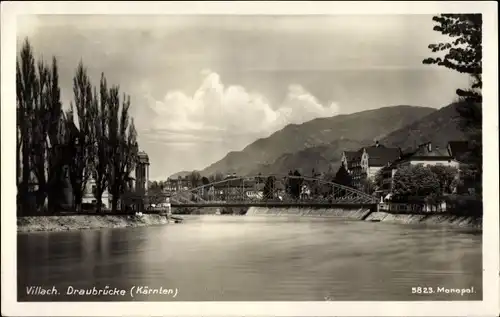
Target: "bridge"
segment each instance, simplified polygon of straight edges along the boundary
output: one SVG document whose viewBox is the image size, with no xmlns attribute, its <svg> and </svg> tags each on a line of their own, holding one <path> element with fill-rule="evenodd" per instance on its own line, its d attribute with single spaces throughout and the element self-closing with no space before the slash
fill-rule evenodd
<svg viewBox="0 0 500 317">
<path fill-rule="evenodd" d="M 377 198 L 356 189 L 332 182 L 326 181 L 321 179 L 301 176 L 279 175 L 258 175 L 256 176 L 234 177 L 188 189 L 182 189 L 160 194 L 149 194 L 143 197 L 148 205 L 156 205 L 161 208 L 168 201 L 172 207 L 240 207 L 253 206 L 300 207 L 363 206 L 368 205 L 372 206 L 377 203 Z"/>
</svg>

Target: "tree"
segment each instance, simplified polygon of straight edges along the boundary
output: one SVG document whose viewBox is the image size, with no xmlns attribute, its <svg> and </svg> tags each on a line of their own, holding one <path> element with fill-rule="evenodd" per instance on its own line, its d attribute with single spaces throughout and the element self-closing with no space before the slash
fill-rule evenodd
<svg viewBox="0 0 500 317">
<path fill-rule="evenodd" d="M 160 188 L 158 181 L 149 181 L 148 189 L 151 190 L 155 190 Z"/>
<path fill-rule="evenodd" d="M 371 195 L 375 192 L 376 188 L 376 186 L 375 181 L 370 178 L 364 178 L 363 180 L 362 178 L 361 185 L 362 191 L 370 195 Z"/>
<path fill-rule="evenodd" d="M 99 96 L 99 103 L 98 98 L 94 98 L 92 105 L 93 109 L 92 113 L 96 115 L 93 116 L 93 120 L 95 135 L 95 150 L 94 173 L 94 178 L 96 186 L 95 196 L 97 203 L 97 212 L 100 212 L 102 207 L 102 196 L 108 185 L 108 170 L 110 166 L 109 158 L 110 152 L 109 135 L 109 91 L 107 85 L 107 81 L 103 73 L 101 73 Z M 98 93 L 94 92 L 94 97 L 96 97 Z"/>
<path fill-rule="evenodd" d="M 163 190 L 161 182 L 157 181 L 152 181 L 149 186 L 148 189 L 148 193 L 149 203 L 152 204 L 158 204 L 162 202 L 163 202 Z"/>
<path fill-rule="evenodd" d="M 460 168 L 457 186 L 457 193 L 465 193 L 470 194 L 470 189 L 474 189 L 477 193 L 478 189 L 478 185 L 480 186 L 477 181 L 478 175 L 477 171 L 475 167 L 471 165 L 465 165 Z"/>
<path fill-rule="evenodd" d="M 303 180 L 299 171 L 295 170 L 294 172 L 290 171 L 289 174 L 286 184 L 287 193 L 294 199 L 299 199 L 300 197 L 301 189 L 303 181 Z"/>
<path fill-rule="evenodd" d="M 333 182 L 335 177 L 335 174 L 333 166 L 330 164 L 328 168 L 327 172 L 325 172 L 322 178 L 324 178 L 322 179 L 329 182 Z"/>
<path fill-rule="evenodd" d="M 376 172 L 373 183 L 374 183 L 375 189 L 376 190 L 383 188 L 384 174 L 387 171 L 391 169 L 388 167 L 384 167 L 382 168 Z"/>
<path fill-rule="evenodd" d="M 343 163 L 339 168 L 334 178 L 334 182 L 341 185 L 349 187 L 352 187 L 352 179 L 350 175 L 344 165 Z"/>
<path fill-rule="evenodd" d="M 430 58 L 423 59 L 423 64 L 436 64 L 459 72 L 469 74 L 473 80 L 470 90 L 457 89 L 457 95 L 473 100 L 478 103 L 482 103 L 482 96 L 480 90 L 482 87 L 482 14 L 441 14 L 432 18 L 437 24 L 432 29 L 450 37 L 450 41 L 448 42 L 428 45 L 432 52 L 445 52 L 444 57 Z"/>
<path fill-rule="evenodd" d="M 458 169 L 453 167 L 447 166 L 435 165 L 437 166 L 430 166 L 429 168 L 436 176 L 439 182 L 441 194 L 451 194 L 456 186 L 458 185 Z"/>
<path fill-rule="evenodd" d="M 438 177 L 431 170 L 431 169 L 422 165 L 407 165 L 409 166 L 404 166 L 398 169 L 393 178 L 393 193 L 396 198 L 403 199 L 411 197 L 425 197 L 435 195 L 440 195 L 441 191 Z"/>
<path fill-rule="evenodd" d="M 22 213 L 26 213 L 30 207 L 28 197 L 31 178 L 31 158 L 32 154 L 31 150 L 32 138 L 32 126 L 35 104 L 34 96 L 36 91 L 37 77 L 32 47 L 29 43 L 28 39 L 26 39 L 20 53 L 20 55 L 16 63 L 16 76 L 17 134 L 17 175 L 18 195 L 17 199 L 18 207 Z"/>
<path fill-rule="evenodd" d="M 48 116 L 50 112 L 48 108 L 47 91 L 49 88 L 49 71 L 43 61 L 39 61 L 38 64 L 37 80 L 35 85 L 34 98 L 34 105 L 33 114 L 31 117 L 32 137 L 31 149 L 32 153 L 31 157 L 32 171 L 36 179 L 38 187 L 36 194 L 36 201 L 37 209 L 40 210 L 43 208 L 46 196 L 47 182 L 46 168 L 47 148 L 48 147 L 47 140 L 48 129 L 49 127 Z"/>
<path fill-rule="evenodd" d="M 211 186 L 206 186 L 210 184 L 210 180 L 206 177 L 204 175 L 201 179 L 201 183 L 204 187 L 203 186 L 202 193 L 203 199 L 208 200 L 209 198 L 209 194 L 210 190 L 209 187 Z"/>
<path fill-rule="evenodd" d="M 427 58 L 423 60 L 423 64 L 435 64 L 463 73 L 470 75 L 472 82 L 471 86 L 466 89 L 457 89 L 457 94 L 460 98 L 456 109 L 461 119 L 461 126 L 468 136 L 470 143 L 469 159 L 472 163 L 476 170 L 477 176 L 476 178 L 478 191 L 481 192 L 482 176 L 482 68 L 482 14 L 441 14 L 432 18 L 437 23 L 434 27 L 434 30 L 450 37 L 450 41 L 445 43 L 431 44 L 428 47 L 434 52 L 445 52 L 444 57 L 432 58 Z"/>
<path fill-rule="evenodd" d="M 27 38 L 24 43 L 19 57 L 16 63 L 16 97 L 17 135 L 16 154 L 17 158 L 16 165 L 16 181 L 18 189 L 18 209 L 26 211 L 31 207 L 25 206 L 28 201 L 29 184 L 36 179 L 37 186 L 36 197 L 36 209 L 40 211 L 45 207 L 46 198 L 49 198 L 49 210 L 54 211 L 57 198 L 58 180 L 62 170 L 60 145 L 64 140 L 61 128 L 62 108 L 58 78 L 58 70 L 56 57 L 52 57 L 52 65 L 48 65 L 42 60 L 38 62 L 36 68 L 32 48 Z"/>
<path fill-rule="evenodd" d="M 210 184 L 210 180 L 206 177 L 204 175 L 201 179 L 201 181 L 202 185 L 206 185 Z"/>
<path fill-rule="evenodd" d="M 189 181 L 192 188 L 195 188 L 199 186 L 201 182 L 202 176 L 201 178 L 201 174 L 197 171 L 192 171 L 189 175 Z"/>
<path fill-rule="evenodd" d="M 350 175 L 345 167 L 343 163 L 342 163 L 335 175 L 333 182 L 337 184 L 342 185 L 346 187 L 352 187 L 352 179 Z M 346 191 L 344 188 L 340 190 L 340 197 L 344 197 L 346 195 Z"/>
<path fill-rule="evenodd" d="M 266 180 L 263 191 L 263 197 L 266 201 L 267 200 L 273 199 L 274 193 L 275 181 L 275 177 L 273 176 L 269 176 Z"/>
<path fill-rule="evenodd" d="M 263 180 L 262 173 L 259 172 L 257 177 L 256 178 L 256 182 L 259 184 L 263 182 Z"/>
<path fill-rule="evenodd" d="M 63 115 L 62 104 L 60 98 L 60 90 L 59 86 L 57 60 L 53 56 L 51 71 L 49 78 L 49 89 L 47 93 L 47 99 L 49 108 L 44 121 L 48 124 L 46 141 L 50 143 L 48 147 L 47 159 L 47 179 L 48 177 L 47 188 L 48 206 L 50 212 L 54 212 L 57 207 L 59 193 L 62 187 L 60 183 L 62 172 L 62 168 L 64 161 L 64 154 L 63 152 L 64 146 L 68 144 L 64 134 Z"/>
<path fill-rule="evenodd" d="M 86 69 L 81 61 L 80 61 L 73 79 L 74 102 L 71 103 L 71 112 L 67 115 L 71 121 L 75 109 L 79 132 L 78 144 L 76 144 L 76 154 L 73 159 L 73 163 L 70 170 L 70 176 L 72 184 L 75 206 L 78 212 L 81 208 L 82 199 L 88 181 L 92 174 L 94 167 L 96 138 L 95 137 L 95 126 L 94 124 L 96 115 L 95 98 L 98 97 L 94 95 L 92 86 Z"/>
<path fill-rule="evenodd" d="M 119 86 L 113 86 L 109 92 L 108 112 L 109 116 L 108 129 L 109 137 L 109 162 L 108 177 L 110 193 L 112 196 L 112 210 L 114 213 L 117 209 L 119 197 L 123 194 L 126 189 L 130 178 L 130 174 L 135 167 L 137 162 L 138 153 L 137 134 L 133 120 L 129 118 L 130 97 L 124 95 L 122 100 L 120 100 L 119 93 Z"/>
<path fill-rule="evenodd" d="M 212 182 L 219 182 L 223 180 L 224 178 L 223 174 L 222 173 L 217 171 L 213 175 L 209 176 L 209 180 Z"/>
<path fill-rule="evenodd" d="M 285 180 L 285 190 L 288 195 L 292 196 L 291 191 L 292 193 L 292 185 L 293 181 L 292 180 L 293 176 L 293 172 L 291 170 L 288 172 L 288 176 Z"/>
</svg>

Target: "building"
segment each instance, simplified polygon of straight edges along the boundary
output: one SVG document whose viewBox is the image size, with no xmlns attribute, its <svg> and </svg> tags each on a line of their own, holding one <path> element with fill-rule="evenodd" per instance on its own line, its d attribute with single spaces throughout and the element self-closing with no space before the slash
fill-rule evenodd
<svg viewBox="0 0 500 317">
<path fill-rule="evenodd" d="M 95 204 L 97 203 L 96 194 L 96 181 L 95 174 L 93 177 L 89 178 L 86 184 L 83 195 L 82 199 L 82 203 L 87 204 Z M 107 188 L 106 188 L 102 194 L 101 200 L 102 204 L 102 208 L 107 209 L 111 208 L 111 203 L 112 197 Z"/>
<path fill-rule="evenodd" d="M 361 159 L 362 152 L 363 151 L 360 150 L 356 151 L 344 151 L 342 155 L 341 162 L 348 172 L 352 175 L 353 170 L 357 167 L 359 166 Z"/>
<path fill-rule="evenodd" d="M 396 160 L 386 165 L 383 169 L 382 174 L 383 178 L 382 183 L 382 191 L 385 195 L 392 191 L 393 179 L 396 172 L 401 166 L 416 165 L 421 164 L 425 166 L 447 166 L 457 168 L 457 170 L 467 164 L 460 160 L 464 155 L 468 153 L 468 141 L 450 141 L 445 148 L 441 148 L 438 146 L 433 146 L 432 142 L 427 142 L 420 145 L 415 149 L 402 152 L 400 157 Z"/>
<path fill-rule="evenodd" d="M 428 142 L 418 146 L 416 150 L 401 158 L 397 163 L 398 166 L 412 165 L 416 165 L 421 164 L 425 166 L 429 166 L 440 165 L 454 167 L 458 168 L 460 165 L 460 163 L 447 148 L 451 147 L 441 148 L 438 146 L 433 146 L 432 142 Z"/>
<path fill-rule="evenodd" d="M 391 148 L 383 145 L 376 141 L 374 145 L 362 148 L 357 151 L 344 151 L 341 160 L 344 165 L 351 176 L 354 188 L 361 188 L 363 179 L 369 179 L 374 180 L 377 173 L 388 164 L 398 159 L 401 155 L 401 150 L 398 148 Z"/>
<path fill-rule="evenodd" d="M 135 183 L 133 187 L 135 191 L 141 193 L 146 194 L 148 190 L 149 182 L 149 167 L 150 165 L 149 160 L 149 156 L 143 150 L 138 152 L 137 162 L 135 168 Z"/>
<path fill-rule="evenodd" d="M 164 184 L 164 185 L 163 189 L 164 193 L 170 193 L 177 192 L 179 189 L 179 183 L 178 179 L 168 178 Z"/>
<path fill-rule="evenodd" d="M 130 177 L 131 180 L 130 189 L 134 192 L 142 194 L 146 194 L 148 190 L 149 178 L 149 158 L 145 151 L 139 151 L 137 158 L 135 169 L 130 173 L 136 177 Z M 93 204 L 98 203 L 95 197 L 96 189 L 96 175 L 94 174 L 89 179 L 86 184 L 83 195 L 82 203 Z M 111 208 L 112 196 L 106 187 L 103 193 L 101 198 L 102 206 L 105 210 Z"/>
<path fill-rule="evenodd" d="M 164 192 L 169 194 L 192 188 L 192 185 L 189 176 L 181 177 L 183 176 L 179 176 L 176 178 L 168 178 L 164 186 Z"/>
</svg>

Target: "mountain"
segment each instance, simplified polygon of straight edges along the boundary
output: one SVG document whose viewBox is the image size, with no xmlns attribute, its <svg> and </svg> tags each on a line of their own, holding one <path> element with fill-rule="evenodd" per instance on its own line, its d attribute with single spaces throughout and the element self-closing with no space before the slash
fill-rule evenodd
<svg viewBox="0 0 500 317">
<path fill-rule="evenodd" d="M 339 151 L 335 149 L 342 144 L 331 143 L 342 139 L 348 142 L 357 142 L 363 143 L 367 140 L 374 140 L 382 137 L 436 111 L 435 109 L 426 107 L 402 106 L 394 106 L 360 112 L 352 114 L 316 119 L 300 124 L 291 124 L 267 137 L 253 142 L 241 151 L 228 153 L 223 159 L 209 166 L 202 171 L 202 175 L 210 175 L 216 172 L 233 173 L 240 175 L 247 175 L 259 169 L 272 168 L 274 162 L 279 158 L 283 164 L 291 164 L 295 159 L 297 163 L 303 159 L 293 157 L 294 153 L 314 147 L 325 146 L 324 150 Z M 315 150 L 298 153 L 304 157 L 314 156 Z M 319 162 L 324 160 L 318 157 Z M 286 154 L 292 155 L 281 157 Z"/>
<path fill-rule="evenodd" d="M 333 141 L 329 144 L 304 149 L 294 153 L 288 153 L 284 154 L 270 164 L 259 165 L 251 174 L 256 176 L 258 173 L 267 174 L 275 174 L 286 175 L 291 170 L 297 169 L 302 175 L 312 176 L 313 168 L 315 173 L 326 173 L 330 170 L 336 172 L 340 166 L 340 159 L 344 150 L 351 151 L 357 150 L 362 147 L 372 145 L 374 141 L 370 140 L 362 141 L 342 139 Z"/>
<path fill-rule="evenodd" d="M 174 178 L 183 177 L 190 175 L 193 172 L 191 171 L 182 171 L 175 173 L 169 176 L 169 178 L 174 179 Z"/>
<path fill-rule="evenodd" d="M 400 147 L 402 149 L 414 148 L 418 145 L 427 142 L 431 142 L 436 146 L 445 147 L 449 141 L 454 140 L 459 141 L 468 139 L 459 126 L 460 118 L 457 110 L 458 104 L 453 103 L 434 112 L 402 128 L 392 132 L 380 140 L 381 143 L 390 146 Z"/>
<path fill-rule="evenodd" d="M 438 146 L 444 148 L 449 141 L 454 141 L 466 140 L 465 134 L 460 130 L 458 113 L 456 111 L 457 104 L 452 104 L 436 111 L 410 124 L 390 133 L 381 139 L 380 143 L 386 146 L 393 147 L 399 147 L 402 149 L 414 148 L 418 145 L 429 141 Z M 322 145 L 305 149 L 297 152 L 284 154 L 271 164 L 260 165 L 254 170 L 252 174 L 287 174 L 289 170 L 293 170 L 298 169 L 302 175 L 311 175 L 313 167 L 316 172 L 327 172 L 330 167 L 335 172 L 340 166 L 340 161 L 343 150 L 348 151 L 356 150 L 364 146 L 368 146 L 374 143 L 370 140 L 362 141 L 341 139 L 333 142 L 327 145 Z"/>
</svg>

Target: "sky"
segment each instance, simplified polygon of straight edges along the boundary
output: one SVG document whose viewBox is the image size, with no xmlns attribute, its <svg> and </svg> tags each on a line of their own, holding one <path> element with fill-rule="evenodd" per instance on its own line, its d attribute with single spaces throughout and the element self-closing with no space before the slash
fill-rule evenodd
<svg viewBox="0 0 500 317">
<path fill-rule="evenodd" d="M 437 66 L 422 65 L 422 60 L 432 55 L 427 45 L 447 39 L 433 30 L 432 15 L 387 15 L 360 16 L 346 15 L 302 16 L 190 16 L 160 15 L 156 16 L 62 15 L 30 15 L 18 19 L 18 46 L 27 37 L 34 48 L 36 58 L 48 60 L 57 56 L 63 104 L 68 107 L 73 98 L 72 79 L 79 61 L 84 63 L 93 82 L 97 85 L 103 71 L 109 84 L 116 84 L 132 98 L 131 112 L 137 129 L 140 148 L 148 153 L 150 160 L 150 179 L 161 180 L 179 171 L 201 169 L 222 158 L 230 151 L 238 151 L 259 138 L 268 136 L 290 123 L 299 124 L 313 119 L 396 105 L 410 105 L 440 108 L 454 101 L 456 88 L 468 86 L 468 77 Z"/>
</svg>

